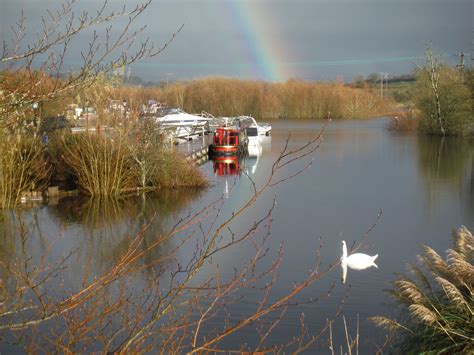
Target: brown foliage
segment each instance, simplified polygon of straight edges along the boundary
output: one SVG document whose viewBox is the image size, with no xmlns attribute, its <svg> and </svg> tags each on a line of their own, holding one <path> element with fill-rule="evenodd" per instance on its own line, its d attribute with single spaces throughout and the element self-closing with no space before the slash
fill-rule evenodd
<svg viewBox="0 0 474 355">
<path fill-rule="evenodd" d="M 404 313 L 399 320 L 382 317 L 376 317 L 372 319 L 376 324 L 392 331 L 401 336 L 400 347 L 399 351 L 403 353 L 411 352 L 460 353 L 471 353 L 474 349 L 474 325 L 473 321 L 474 313 L 474 237 L 466 227 L 462 227 L 453 233 L 454 239 L 454 249 L 447 249 L 447 258 L 445 259 L 430 247 L 425 246 L 423 252 L 419 257 L 419 265 L 409 265 L 410 275 L 401 277 L 393 283 L 393 289 L 389 292 L 403 307 Z"/>
<path fill-rule="evenodd" d="M 198 113 L 205 111 L 217 116 L 227 116 L 250 115 L 258 119 L 270 120 L 280 118 L 305 119 L 344 118 L 366 118 L 385 114 L 391 111 L 393 103 L 388 99 L 381 99 L 377 91 L 369 88 L 354 88 L 335 83 L 320 83 L 292 80 L 282 83 L 271 83 L 260 81 L 250 81 L 215 77 L 185 82 L 177 82 L 164 87 L 146 88 L 126 87 L 121 94 L 131 100 L 144 102 L 148 98 L 153 98 L 172 106 L 182 107 L 187 112 Z"/>
<path fill-rule="evenodd" d="M 414 109 L 409 109 L 404 112 L 398 112 L 391 118 L 388 129 L 390 130 L 401 132 L 416 132 L 418 128 L 419 120 L 416 116 Z"/>
<path fill-rule="evenodd" d="M 44 187 L 49 175 L 50 170 L 48 165 L 44 147 L 36 137 L 14 136 L 2 136 L 0 132 L 0 209 L 14 206 L 20 202 L 21 195 L 25 192 L 40 190 Z"/>
</svg>

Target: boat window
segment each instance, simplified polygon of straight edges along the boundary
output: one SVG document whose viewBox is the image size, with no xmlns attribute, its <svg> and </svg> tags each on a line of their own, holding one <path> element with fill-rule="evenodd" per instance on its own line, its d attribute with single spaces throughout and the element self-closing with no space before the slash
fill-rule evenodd
<svg viewBox="0 0 474 355">
<path fill-rule="evenodd" d="M 247 127 L 246 130 L 247 136 L 251 137 L 256 136 L 258 136 L 258 129 L 255 127 Z"/>
</svg>

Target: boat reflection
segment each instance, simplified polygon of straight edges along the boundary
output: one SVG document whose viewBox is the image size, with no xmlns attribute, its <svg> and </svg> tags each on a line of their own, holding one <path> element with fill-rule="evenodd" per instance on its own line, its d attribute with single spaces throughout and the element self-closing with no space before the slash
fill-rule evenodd
<svg viewBox="0 0 474 355">
<path fill-rule="evenodd" d="M 239 157 L 235 156 L 228 157 L 216 157 L 212 159 L 213 165 L 213 171 L 215 176 L 239 175 L 241 171 L 240 165 L 240 161 Z"/>
<path fill-rule="evenodd" d="M 264 142 L 267 146 L 270 140 L 269 137 L 258 137 L 263 140 L 250 144 L 248 144 L 246 157 L 242 157 L 237 155 L 227 156 L 217 156 L 212 158 L 214 176 L 219 176 L 240 175 L 244 170 L 246 174 L 254 174 L 257 169 L 258 163 L 264 149 Z"/>
<path fill-rule="evenodd" d="M 212 157 L 213 171 L 214 177 L 224 180 L 224 196 L 228 199 L 231 188 L 229 186 L 233 186 L 232 181 L 229 185 L 229 177 L 233 176 L 236 178 L 243 174 L 249 177 L 256 173 L 263 151 L 270 151 L 271 147 L 271 137 L 264 136 L 248 142 L 247 151 L 245 156 L 238 155 L 220 156 L 216 156 Z M 236 179 L 234 179 L 235 184 Z"/>
<path fill-rule="evenodd" d="M 246 173 L 252 175 L 256 172 L 260 157 L 262 155 L 262 151 L 263 149 L 261 144 L 249 144 L 248 147 L 248 155 L 246 159 L 245 160 Z"/>
</svg>

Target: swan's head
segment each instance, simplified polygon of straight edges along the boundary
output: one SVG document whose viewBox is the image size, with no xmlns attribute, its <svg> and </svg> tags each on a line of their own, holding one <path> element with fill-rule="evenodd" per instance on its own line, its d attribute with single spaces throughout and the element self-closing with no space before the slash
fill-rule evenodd
<svg viewBox="0 0 474 355">
<path fill-rule="evenodd" d="M 341 243 L 343 247 L 347 245 L 346 244 L 345 240 L 342 240 Z"/>
</svg>

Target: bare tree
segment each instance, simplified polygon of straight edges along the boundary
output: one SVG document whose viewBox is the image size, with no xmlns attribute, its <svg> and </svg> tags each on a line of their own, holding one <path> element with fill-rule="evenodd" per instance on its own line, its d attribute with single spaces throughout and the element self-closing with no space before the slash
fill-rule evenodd
<svg viewBox="0 0 474 355">
<path fill-rule="evenodd" d="M 0 108 L 2 125 L 10 125 L 6 118 L 6 114 L 29 110 L 34 102 L 46 102 L 91 85 L 101 73 L 106 73 L 133 63 L 141 59 L 158 55 L 170 44 L 181 27 L 160 47 L 156 47 L 149 38 L 141 38 L 145 33 L 146 26 L 139 23 L 140 17 L 149 7 L 151 0 L 147 0 L 130 10 L 125 7 L 118 11 L 111 10 L 107 0 L 105 0 L 95 14 L 84 11 L 79 13 L 75 12 L 76 0 L 68 0 L 61 5 L 59 10 L 54 11 L 48 10 L 41 20 L 42 26 L 32 43 L 25 43 L 28 33 L 27 20 L 22 13 L 14 27 L 11 42 L 4 41 L 0 60 L 4 68 L 1 80 Z M 82 63 L 76 71 L 68 73 L 65 67 L 66 58 L 71 46 L 81 33 L 93 29 L 93 33 L 88 44 L 80 54 Z M 47 90 L 43 87 L 47 83 Z"/>
<path fill-rule="evenodd" d="M 0 335 L 16 334 L 29 351 L 44 349 L 64 351 L 85 351 L 99 349 L 104 352 L 144 352 L 159 348 L 165 353 L 188 351 L 192 353 L 210 352 L 275 351 L 290 349 L 300 353 L 309 349 L 332 329 L 333 320 L 329 321 L 314 333 L 306 328 L 303 315 L 301 319 L 301 334 L 293 339 L 287 339 L 278 344 L 269 342 L 272 333 L 283 320 L 288 309 L 301 304 L 322 301 L 331 294 L 334 283 L 318 295 L 306 298 L 302 292 L 315 283 L 324 279 L 339 266 L 338 255 L 329 266 L 321 263 L 322 241 L 315 252 L 314 264 L 308 266 L 310 270 L 285 293 L 277 295 L 274 291 L 279 268 L 284 257 L 283 245 L 271 255 L 268 247 L 276 199 L 244 232 L 234 232 L 233 225 L 273 187 L 284 183 L 303 172 L 312 165 L 313 155 L 321 143 L 322 133 L 302 146 L 292 149 L 289 140 L 269 172 L 267 179 L 260 185 L 251 180 L 253 192 L 245 202 L 228 216 L 222 216 L 223 197 L 194 212 L 183 217 L 166 232 L 159 233 L 152 242 L 144 237 L 150 225 L 143 225 L 141 230 L 111 267 L 96 275 L 86 265 L 82 277 L 83 283 L 79 289 L 52 295 L 48 291 L 57 280 L 61 280 L 71 254 L 49 263 L 44 255 L 36 263 L 27 250 L 29 227 L 22 222 L 19 226 L 22 246 L 16 259 L 0 263 L 2 278 L 9 286 L 1 289 L 3 300 L 0 306 Z M 223 273 L 216 259 L 245 244 L 253 247 L 253 254 L 240 265 L 236 265 L 232 275 Z M 241 301 L 240 291 L 250 289 L 260 295 L 252 310 L 236 318 L 231 306 Z M 225 340 L 246 329 L 253 329 L 258 335 L 257 344 L 229 344 Z M 186 260 L 178 259 L 181 248 L 194 250 Z M 172 239 L 175 246 L 164 254 L 158 251 Z M 346 295 L 341 299 L 333 317 L 340 316 Z M 132 287 L 132 282 L 142 279 L 143 287 Z M 354 249 L 367 238 L 372 226 Z M 348 340 L 348 347 L 352 348 L 356 342 Z"/>
<path fill-rule="evenodd" d="M 35 33 L 28 25 L 28 21 L 22 12 L 13 28 L 10 42 L 4 39 L 1 51 L 0 63 L 2 67 L 0 74 L 0 208 L 16 205 L 24 192 L 40 188 L 44 185 L 44 178 L 48 176 L 49 170 L 44 159 L 45 147 L 41 142 L 39 134 L 42 124 L 43 108 L 52 102 L 59 100 L 64 107 L 65 102 L 64 98 L 73 98 L 116 69 L 123 68 L 144 58 L 153 57 L 159 54 L 171 43 L 182 26 L 160 47 L 156 47 L 145 35 L 146 26 L 139 23 L 141 16 L 149 7 L 151 0 L 147 0 L 130 9 L 124 7 L 115 12 L 106 0 L 100 6 L 96 12 L 78 11 L 76 0 L 67 0 L 56 10 L 47 10 L 41 20 L 41 28 Z M 80 37 L 87 31 L 92 32 L 89 42 L 80 53 L 81 64 L 77 70 L 68 72 L 66 68 L 67 56 Z"/>
<path fill-rule="evenodd" d="M 443 119 L 441 111 L 441 107 L 439 91 L 438 87 L 439 81 L 439 77 L 440 65 L 438 60 L 435 56 L 432 49 L 430 44 L 426 49 L 426 60 L 428 67 L 426 70 L 429 72 L 429 76 L 431 88 L 433 93 L 435 102 L 437 119 L 443 137 L 446 135 L 445 129 L 443 123 Z"/>
</svg>

